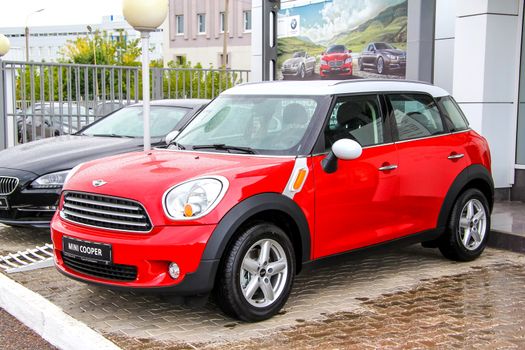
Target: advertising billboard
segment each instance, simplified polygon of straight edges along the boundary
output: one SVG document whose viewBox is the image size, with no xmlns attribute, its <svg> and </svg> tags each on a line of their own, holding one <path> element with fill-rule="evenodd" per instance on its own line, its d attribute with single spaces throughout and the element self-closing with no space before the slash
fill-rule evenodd
<svg viewBox="0 0 525 350">
<path fill-rule="evenodd" d="M 407 0 L 290 0 L 281 2 L 281 8 L 278 18 L 278 42 L 277 79 L 302 79 L 306 80 L 323 79 L 348 79 L 361 78 L 384 79 L 405 79 L 406 69 L 407 19 Z"/>
</svg>

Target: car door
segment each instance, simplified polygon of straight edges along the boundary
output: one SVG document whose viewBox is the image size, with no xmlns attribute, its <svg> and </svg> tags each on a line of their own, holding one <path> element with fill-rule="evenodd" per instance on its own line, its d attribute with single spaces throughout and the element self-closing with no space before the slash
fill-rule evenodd
<svg viewBox="0 0 525 350">
<path fill-rule="evenodd" d="M 378 95 L 355 95 L 338 97 L 319 141 L 327 153 L 335 141 L 345 138 L 354 139 L 362 145 L 363 149 L 362 155 L 358 159 L 348 161 L 338 160 L 338 169 L 332 173 L 328 173 L 323 169 L 322 160 L 326 157 L 326 153 L 313 156 L 312 160 L 315 185 L 315 222 L 314 255 L 317 258 L 377 243 L 390 238 L 395 230 L 397 211 L 396 203 L 399 192 L 398 176 L 396 168 L 397 154 L 395 146 L 391 141 L 390 129 L 382 112 L 385 107 Z"/>
<path fill-rule="evenodd" d="M 391 108 L 394 136 L 399 156 L 398 170 L 400 185 L 400 193 L 398 205 L 402 227 L 399 235 L 407 235 L 436 228 L 438 216 L 447 192 L 455 179 L 466 166 L 464 155 L 466 154 L 467 134 L 450 133 L 433 98 L 425 94 L 404 93 L 386 95 Z"/>
<path fill-rule="evenodd" d="M 366 51 L 363 54 L 362 62 L 367 65 L 368 65 L 374 62 L 374 58 L 373 57 L 374 53 L 373 52 L 374 48 L 373 44 L 369 44 L 367 47 Z"/>
</svg>

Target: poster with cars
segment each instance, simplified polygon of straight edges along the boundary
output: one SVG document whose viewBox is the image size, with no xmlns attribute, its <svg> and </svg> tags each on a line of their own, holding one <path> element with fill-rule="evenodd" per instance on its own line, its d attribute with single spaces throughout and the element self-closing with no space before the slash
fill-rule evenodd
<svg viewBox="0 0 525 350">
<path fill-rule="evenodd" d="M 407 0 L 282 0 L 278 20 L 278 42 L 277 79 L 292 80 L 343 79 L 405 79 L 406 71 L 407 21 Z"/>
</svg>

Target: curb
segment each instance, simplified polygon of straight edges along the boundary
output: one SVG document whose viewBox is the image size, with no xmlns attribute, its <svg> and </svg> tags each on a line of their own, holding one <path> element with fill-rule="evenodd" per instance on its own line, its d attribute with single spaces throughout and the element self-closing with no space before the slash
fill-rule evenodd
<svg viewBox="0 0 525 350">
<path fill-rule="evenodd" d="M 4 309 L 34 331 L 51 344 L 60 349 L 71 349 L 88 350 L 92 349 L 111 350 L 116 350 L 120 349 L 119 347 L 86 325 L 66 314 L 58 307 L 38 294 L 35 293 L 0 273 L 0 307 Z"/>
<path fill-rule="evenodd" d="M 488 246 L 495 248 L 506 250 L 518 253 L 525 253 L 525 235 L 519 235 L 511 233 L 495 230 L 491 230 L 488 243 Z"/>
</svg>

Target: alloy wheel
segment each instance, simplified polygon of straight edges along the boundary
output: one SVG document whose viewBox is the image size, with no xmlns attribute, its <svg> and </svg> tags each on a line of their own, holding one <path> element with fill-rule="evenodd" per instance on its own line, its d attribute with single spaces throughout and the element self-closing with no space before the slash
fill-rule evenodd
<svg viewBox="0 0 525 350">
<path fill-rule="evenodd" d="M 288 260 L 281 244 L 271 239 L 262 239 L 253 244 L 248 250 L 243 259 L 240 274 L 240 284 L 243 296 L 247 302 L 256 307 L 261 308 L 272 305 L 281 295 L 285 287 L 288 275 Z"/>
<path fill-rule="evenodd" d="M 464 247 L 468 250 L 472 251 L 477 249 L 483 241 L 486 234 L 487 226 L 487 215 L 483 204 L 477 199 L 470 199 L 464 206 L 461 212 L 458 229 L 459 237 Z"/>
</svg>

